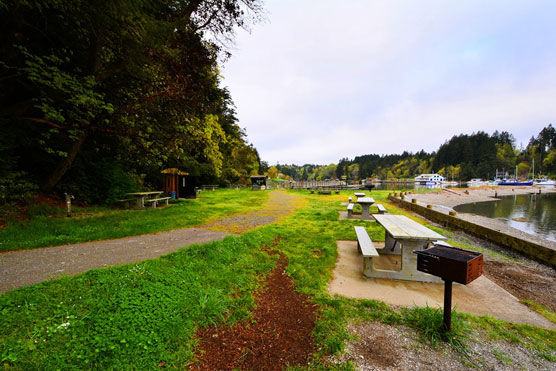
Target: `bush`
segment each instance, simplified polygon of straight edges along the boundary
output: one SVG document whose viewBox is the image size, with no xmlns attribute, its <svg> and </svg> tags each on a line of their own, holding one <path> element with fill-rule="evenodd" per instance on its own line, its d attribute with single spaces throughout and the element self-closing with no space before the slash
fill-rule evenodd
<svg viewBox="0 0 556 371">
<path fill-rule="evenodd" d="M 12 172 L 0 177 L 0 206 L 22 201 L 29 199 L 33 192 L 37 190 L 37 186 L 28 179 L 27 173 L 21 171 L 19 172 Z"/>
<path fill-rule="evenodd" d="M 112 204 L 116 200 L 121 198 L 126 193 L 135 191 L 138 187 L 133 176 L 124 171 L 119 164 L 108 160 L 86 163 L 80 163 L 67 174 L 63 182 L 57 187 L 60 193 L 67 192 L 72 194 L 76 197 L 76 201 L 94 204 Z"/>
<path fill-rule="evenodd" d="M 453 311 L 452 314 L 451 331 L 445 331 L 443 321 L 443 310 L 439 308 L 433 308 L 426 306 L 427 307 L 402 308 L 402 323 L 416 330 L 422 341 L 434 347 L 443 342 L 450 344 L 454 349 L 465 356 L 468 356 L 470 351 L 466 343 L 470 330 L 457 312 Z"/>
</svg>

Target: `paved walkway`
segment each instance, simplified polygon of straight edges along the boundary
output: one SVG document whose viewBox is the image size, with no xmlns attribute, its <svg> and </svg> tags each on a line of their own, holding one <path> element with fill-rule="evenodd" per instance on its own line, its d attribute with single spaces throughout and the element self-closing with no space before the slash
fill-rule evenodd
<svg viewBox="0 0 556 371">
<path fill-rule="evenodd" d="M 22 286 L 26 286 L 65 275 L 72 275 L 84 272 L 92 269 L 131 263 L 156 258 L 192 244 L 201 244 L 222 239 L 231 233 L 244 232 L 256 227 L 276 222 L 281 218 L 294 212 L 298 204 L 299 196 L 274 191 L 270 195 L 269 200 L 260 209 L 237 215 L 197 228 L 187 228 L 153 234 L 128 237 L 119 239 L 99 241 L 36 249 L 14 251 L 0 254 L 0 294 Z"/>
</svg>

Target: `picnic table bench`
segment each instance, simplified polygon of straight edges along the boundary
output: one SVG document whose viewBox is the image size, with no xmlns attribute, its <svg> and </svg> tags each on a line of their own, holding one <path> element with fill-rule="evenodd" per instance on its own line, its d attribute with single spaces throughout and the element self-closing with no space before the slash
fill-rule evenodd
<svg viewBox="0 0 556 371">
<path fill-rule="evenodd" d="M 128 193 L 125 195 L 134 197 L 132 199 L 136 200 L 137 206 L 137 208 L 144 208 L 145 206 L 145 202 L 146 198 L 148 201 L 148 197 L 152 197 L 156 198 L 157 195 L 164 193 L 161 191 L 149 191 L 145 192 L 138 192 Z"/>
<path fill-rule="evenodd" d="M 353 216 L 353 211 L 354 205 L 353 203 L 349 203 L 347 206 L 347 216 L 350 220 Z"/>
<path fill-rule="evenodd" d="M 453 246 L 448 243 L 444 241 L 432 241 L 432 245 L 435 246 L 451 247 Z"/>
<path fill-rule="evenodd" d="M 354 226 L 355 231 L 357 236 L 358 244 L 358 253 L 362 254 L 363 258 L 363 272 L 371 271 L 375 269 L 372 261 L 373 257 L 378 257 L 379 254 L 367 232 L 364 227 L 360 226 Z"/>
<path fill-rule="evenodd" d="M 386 208 L 381 204 L 377 204 L 376 206 L 378 210 L 379 214 L 384 214 L 386 212 Z"/>
<path fill-rule="evenodd" d="M 358 252 L 362 254 L 365 257 L 379 256 L 379 255 L 370 238 L 364 227 L 360 226 L 355 226 L 354 228 L 357 236 L 358 242 Z"/>
<path fill-rule="evenodd" d="M 136 201 L 136 198 L 128 198 L 126 199 L 117 200 L 115 201 L 121 203 L 125 204 L 130 203 L 132 201 Z"/>
<path fill-rule="evenodd" d="M 156 208 L 159 201 L 165 201 L 165 205 L 168 206 L 169 199 L 172 197 L 161 197 L 163 198 L 149 199 L 145 201 L 153 203 L 152 204 L 152 208 Z"/>
</svg>

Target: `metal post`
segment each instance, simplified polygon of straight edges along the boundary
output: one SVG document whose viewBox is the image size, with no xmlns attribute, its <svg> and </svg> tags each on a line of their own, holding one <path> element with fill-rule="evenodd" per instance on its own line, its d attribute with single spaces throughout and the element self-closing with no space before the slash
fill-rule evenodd
<svg viewBox="0 0 556 371">
<path fill-rule="evenodd" d="M 451 314 L 452 292 L 452 281 L 446 280 L 445 279 L 444 296 L 444 327 L 445 331 L 450 331 L 451 327 Z"/>
<path fill-rule="evenodd" d="M 71 217 L 71 198 L 73 198 L 74 197 L 70 195 L 66 193 L 65 192 L 65 197 L 67 209 L 67 217 Z"/>
</svg>

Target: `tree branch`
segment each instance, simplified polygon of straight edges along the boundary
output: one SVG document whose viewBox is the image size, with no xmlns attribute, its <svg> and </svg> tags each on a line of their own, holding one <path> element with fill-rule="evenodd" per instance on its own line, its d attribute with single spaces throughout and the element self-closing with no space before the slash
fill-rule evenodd
<svg viewBox="0 0 556 371">
<path fill-rule="evenodd" d="M 207 20 L 201 25 L 193 29 L 193 32 L 196 32 L 208 26 L 212 21 L 221 9 L 220 6 L 219 8 L 215 10 Z"/>
<path fill-rule="evenodd" d="M 45 119 L 37 118 L 23 117 L 19 117 L 19 119 L 21 119 L 37 123 L 43 123 L 58 129 L 67 129 L 66 127 L 60 126 L 52 122 Z"/>
</svg>

